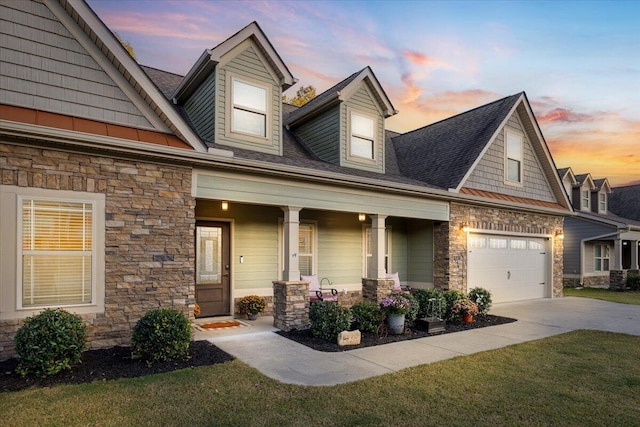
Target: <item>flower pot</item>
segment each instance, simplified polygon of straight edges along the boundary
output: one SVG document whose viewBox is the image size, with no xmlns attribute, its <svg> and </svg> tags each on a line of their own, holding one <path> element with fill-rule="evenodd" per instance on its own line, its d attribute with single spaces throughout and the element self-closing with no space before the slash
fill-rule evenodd
<svg viewBox="0 0 640 427">
<path fill-rule="evenodd" d="M 388 322 L 391 334 L 401 334 L 404 332 L 405 314 L 388 314 Z"/>
<path fill-rule="evenodd" d="M 469 315 L 464 315 L 463 318 L 463 322 L 466 323 L 472 323 L 473 320 L 473 316 Z"/>
<path fill-rule="evenodd" d="M 249 313 L 246 315 L 248 316 L 248 320 L 256 320 L 258 316 L 258 314 L 256 313 L 253 314 Z"/>
</svg>

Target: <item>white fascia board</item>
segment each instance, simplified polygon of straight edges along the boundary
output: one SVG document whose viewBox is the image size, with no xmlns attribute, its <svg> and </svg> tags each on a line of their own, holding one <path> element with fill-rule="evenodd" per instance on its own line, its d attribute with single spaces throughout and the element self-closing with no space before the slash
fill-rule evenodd
<svg viewBox="0 0 640 427">
<path fill-rule="evenodd" d="M 466 182 L 479 163 L 490 147 L 494 142 L 496 137 L 503 129 L 503 128 L 516 110 L 518 106 L 523 100 L 524 94 L 521 94 L 518 100 L 514 104 L 508 114 L 506 114 L 502 121 L 496 129 L 494 133 L 489 139 L 487 143 L 484 147 L 471 166 L 470 166 L 458 185 L 455 189 L 456 192 L 459 192 Z"/>
<path fill-rule="evenodd" d="M 211 60 L 216 63 L 220 61 L 223 56 L 245 40 L 253 36 L 268 55 L 270 59 L 274 64 L 282 77 L 281 83 L 283 91 L 295 84 L 297 81 L 290 72 L 264 33 L 256 22 L 252 22 L 241 30 L 209 51 Z"/>
<path fill-rule="evenodd" d="M 368 66 L 361 71 L 359 75 L 348 84 L 342 91 L 338 92 L 339 98 L 340 100 L 344 101 L 350 97 L 357 89 L 360 83 L 366 79 L 377 93 L 376 97 L 382 101 L 383 112 L 385 118 L 391 117 L 397 113 L 390 100 L 383 89 L 381 85 L 375 76 L 371 68 Z"/>
<path fill-rule="evenodd" d="M 211 61 L 211 50 L 205 50 L 201 55 L 182 80 L 174 92 L 172 98 L 173 102 L 177 104 L 183 96 L 188 96 L 192 91 L 199 81 L 204 80 L 211 69 L 215 67 L 215 63 Z"/>
<path fill-rule="evenodd" d="M 151 81 L 138 64 L 126 51 L 112 33 L 85 2 L 80 0 L 67 0 L 79 16 L 89 27 L 99 40 L 103 43 L 118 62 L 124 67 L 131 77 L 167 117 L 170 122 L 196 151 L 203 152 L 207 150 L 206 146 L 184 121 L 165 97 Z M 143 98 L 133 88 L 131 84 L 127 82 L 127 91 L 133 91 L 135 96 L 129 96 L 133 100 Z M 160 130 L 170 132 L 169 128 L 163 123 L 154 110 L 153 114 L 162 124 Z M 51 0 L 45 0 L 47 5 L 52 4 L 61 7 L 58 3 Z M 64 11 L 65 15 L 70 19 L 72 18 Z M 146 104 L 147 108 L 152 110 L 150 105 Z M 125 77 L 118 72 L 121 79 Z M 111 64 L 115 69 L 115 64 Z"/>
</svg>

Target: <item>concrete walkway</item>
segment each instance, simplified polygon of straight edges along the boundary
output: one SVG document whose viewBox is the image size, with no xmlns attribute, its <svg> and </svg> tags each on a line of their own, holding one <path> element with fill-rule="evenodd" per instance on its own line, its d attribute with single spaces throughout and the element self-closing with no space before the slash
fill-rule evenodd
<svg viewBox="0 0 640 427">
<path fill-rule="evenodd" d="M 591 329 L 640 335 L 640 306 L 612 303 L 588 298 L 566 297 L 495 305 L 490 312 L 495 315 L 516 318 L 518 322 L 478 329 L 335 353 L 319 352 L 268 331 L 238 335 L 222 335 L 208 339 L 215 345 L 268 376 L 284 383 L 318 386 L 339 384 L 394 372 L 408 367 L 436 362 L 458 356 L 466 355 L 547 337 L 579 329 Z"/>
</svg>

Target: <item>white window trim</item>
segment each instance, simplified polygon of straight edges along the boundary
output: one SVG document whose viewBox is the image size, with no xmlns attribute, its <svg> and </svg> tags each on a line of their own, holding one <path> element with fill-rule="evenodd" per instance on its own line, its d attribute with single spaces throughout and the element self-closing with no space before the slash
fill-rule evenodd
<svg viewBox="0 0 640 427">
<path fill-rule="evenodd" d="M 106 208 L 105 195 L 101 194 L 60 190 L 52 190 L 0 185 L 0 260 L 0 314 L 0 319 L 21 319 L 36 314 L 46 307 L 72 309 L 73 313 L 83 314 L 104 312 L 105 289 L 105 216 Z M 92 220 L 94 225 L 92 240 L 94 245 L 92 261 L 92 274 L 91 291 L 92 299 L 90 303 L 53 305 L 22 307 L 22 274 L 21 219 L 21 205 L 23 199 L 33 199 L 47 201 L 57 201 L 93 204 Z"/>
<path fill-rule="evenodd" d="M 380 144 L 378 132 L 378 118 L 371 114 L 347 106 L 346 113 L 347 113 L 346 150 L 346 156 L 347 160 L 358 163 L 373 165 L 378 164 L 379 150 Z M 373 120 L 373 145 L 372 149 L 373 158 L 364 157 L 351 154 L 351 145 L 352 129 L 351 122 L 352 113 Z M 354 135 L 363 139 L 368 139 L 358 135 Z"/>
<path fill-rule="evenodd" d="M 588 189 L 581 188 L 580 191 L 580 209 L 583 211 L 590 211 L 591 209 L 591 193 L 589 189 L 587 188 Z M 587 195 L 587 197 L 585 197 L 585 192 Z M 585 207 L 585 201 L 587 202 Z"/>
<path fill-rule="evenodd" d="M 227 71 L 225 80 L 226 88 L 225 102 L 226 102 L 225 137 L 243 140 L 264 145 L 270 143 L 271 139 L 273 124 L 272 99 L 272 85 L 268 83 L 252 78 L 240 75 Z M 265 136 L 261 136 L 249 133 L 234 130 L 233 125 L 233 114 L 234 110 L 233 95 L 233 81 L 237 81 L 262 88 L 266 90 Z"/>
<path fill-rule="evenodd" d="M 594 272 L 601 273 L 609 273 L 611 266 L 611 250 L 608 244 L 600 243 L 594 245 Z M 601 256 L 598 258 L 596 251 L 596 247 L 600 247 Z M 609 267 L 608 269 L 604 269 L 604 260 L 608 260 Z M 601 262 L 601 268 L 599 269 L 597 268 L 596 261 L 599 259 Z M 605 248 L 607 248 L 610 256 L 604 256 Z"/>
<path fill-rule="evenodd" d="M 599 213 L 606 213 L 607 211 L 607 202 L 608 202 L 606 193 L 602 192 L 598 192 L 598 209 Z"/>
<path fill-rule="evenodd" d="M 524 134 L 520 132 L 510 129 L 505 128 L 503 137 L 504 141 L 504 180 L 505 184 L 512 186 L 523 187 L 524 183 L 524 157 L 525 147 L 526 143 Z M 510 158 L 508 155 L 508 143 L 509 135 L 513 135 L 520 138 L 521 144 L 521 155 L 520 159 Z M 519 173 L 520 181 L 513 181 L 509 179 L 508 174 L 508 167 L 509 159 L 516 160 L 519 162 Z"/>
<path fill-rule="evenodd" d="M 374 254 L 367 254 L 367 230 L 371 230 L 371 225 L 365 224 L 362 227 L 362 276 L 363 278 L 367 277 L 368 271 L 368 259 Z M 387 250 L 385 255 L 387 260 L 387 269 L 386 273 L 389 274 L 393 272 L 392 257 L 392 227 L 388 225 L 385 227 L 385 231 L 387 242 Z"/>
<path fill-rule="evenodd" d="M 313 237 L 312 248 L 313 252 L 312 267 L 312 274 L 318 274 L 318 222 L 315 220 L 300 219 L 299 224 L 305 224 L 313 226 Z M 278 275 L 277 273 L 278 280 L 282 280 L 283 276 L 284 262 L 284 222 L 283 218 L 279 218 L 278 221 Z"/>
</svg>

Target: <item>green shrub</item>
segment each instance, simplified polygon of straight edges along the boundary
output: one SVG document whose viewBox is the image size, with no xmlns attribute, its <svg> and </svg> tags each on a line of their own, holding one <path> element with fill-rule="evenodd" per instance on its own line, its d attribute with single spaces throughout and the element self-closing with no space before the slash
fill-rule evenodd
<svg viewBox="0 0 640 427">
<path fill-rule="evenodd" d="M 443 292 L 443 296 L 446 302 L 446 306 L 444 316 L 444 320 L 452 320 L 456 318 L 456 315 L 452 312 L 452 308 L 455 302 L 462 299 L 466 299 L 467 297 L 463 292 L 456 290 L 448 290 Z"/>
<path fill-rule="evenodd" d="M 377 333 L 380 324 L 382 320 L 382 313 L 378 304 L 371 301 L 364 300 L 355 304 L 351 308 L 352 315 L 353 317 L 354 329 L 358 329 L 362 332 Z"/>
<path fill-rule="evenodd" d="M 338 334 L 343 331 L 348 330 L 351 324 L 352 313 L 350 309 L 345 307 L 340 307 L 337 303 L 329 301 L 320 301 L 312 304 L 310 308 L 310 313 L 309 315 L 313 336 L 332 341 L 337 339 Z"/>
<path fill-rule="evenodd" d="M 477 304 L 479 313 L 481 315 L 486 315 L 490 308 L 492 303 L 491 292 L 483 288 L 475 287 L 470 290 L 468 294 L 469 299 Z"/>
<path fill-rule="evenodd" d="M 420 308 L 418 300 L 412 295 L 408 293 L 403 293 L 402 295 L 409 300 L 411 304 L 410 308 L 408 312 L 405 316 L 405 322 L 406 326 L 410 327 L 414 324 L 416 319 L 417 319 Z"/>
<path fill-rule="evenodd" d="M 413 296 L 417 299 L 419 306 L 418 318 L 422 318 L 432 316 L 442 318 L 446 309 L 447 303 L 441 291 L 435 288 L 428 289 L 414 289 L 412 292 Z M 432 312 L 429 312 L 430 307 Z"/>
<path fill-rule="evenodd" d="M 60 309 L 46 309 L 36 316 L 26 318 L 24 324 L 18 331 L 15 338 L 16 351 L 19 356 L 19 364 L 16 370 L 23 377 L 29 376 L 44 377 L 54 375 L 64 370 L 69 370 L 72 366 L 81 362 L 82 353 L 85 349 L 87 332 L 86 326 L 80 317 Z"/>
<path fill-rule="evenodd" d="M 626 286 L 631 290 L 635 291 L 640 290 L 640 275 L 636 274 L 628 274 L 626 282 Z"/>
<path fill-rule="evenodd" d="M 189 354 L 189 347 L 191 340 L 191 326 L 187 317 L 181 312 L 175 309 L 160 308 L 147 312 L 135 325 L 132 338 L 132 352 L 134 358 L 144 360 L 150 365 L 156 362 L 186 359 Z"/>
</svg>

